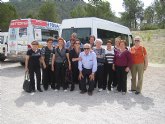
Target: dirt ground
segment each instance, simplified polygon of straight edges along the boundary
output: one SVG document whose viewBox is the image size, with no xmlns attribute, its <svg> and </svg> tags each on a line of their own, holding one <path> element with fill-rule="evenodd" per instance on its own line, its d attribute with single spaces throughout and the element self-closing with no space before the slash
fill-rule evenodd
<svg viewBox="0 0 165 124">
<path fill-rule="evenodd" d="M 64 92 L 61 90 L 57 92 L 50 89 L 41 93 L 40 92 L 32 93 L 25 93 L 22 88 L 23 81 L 24 75 L 24 68 L 17 63 L 12 63 L 2 63 L 0 66 L 0 110 L 0 117 L 1 124 L 164 124 L 165 122 L 165 67 L 161 67 L 150 65 L 144 75 L 144 83 L 142 93 L 143 94 L 137 95 L 128 91 L 127 94 L 123 95 L 120 93 L 115 93 L 112 91 L 108 94 L 106 91 L 98 92 L 95 89 L 93 96 L 89 96 L 86 94 L 80 94 L 77 86 L 76 90 L 72 92 Z M 130 89 L 130 75 L 128 81 L 128 90 Z"/>
</svg>

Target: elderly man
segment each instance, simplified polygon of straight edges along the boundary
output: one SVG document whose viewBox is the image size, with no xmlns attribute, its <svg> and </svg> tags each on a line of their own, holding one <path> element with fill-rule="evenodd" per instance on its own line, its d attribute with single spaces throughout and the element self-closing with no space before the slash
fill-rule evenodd
<svg viewBox="0 0 165 124">
<path fill-rule="evenodd" d="M 96 36 L 92 35 L 89 37 L 89 43 L 90 43 L 92 50 L 94 46 L 95 37 Z"/>
<path fill-rule="evenodd" d="M 88 91 L 88 95 L 90 95 L 90 97 L 93 93 L 95 81 L 94 83 L 94 77 L 95 73 L 97 70 L 97 63 L 96 54 L 92 51 L 91 50 L 91 45 L 89 44 L 84 44 L 84 51 L 80 53 L 79 57 L 81 58 L 81 61 L 78 62 L 79 76 L 80 84 L 80 88 L 81 92 L 79 93 L 83 94 L 87 92 L 86 83 L 86 79 L 88 79 L 89 85 Z"/>
<path fill-rule="evenodd" d="M 72 33 L 70 37 L 70 40 L 66 42 L 65 46 L 67 50 L 68 48 L 69 51 L 73 49 L 75 41 L 77 38 L 77 34 L 76 33 Z"/>
<path fill-rule="evenodd" d="M 141 93 L 143 81 L 143 78 L 144 70 L 146 70 L 148 65 L 148 61 L 147 52 L 145 48 L 145 47 L 140 44 L 141 40 L 141 37 L 137 36 L 134 39 L 134 44 L 135 44 L 130 50 L 132 56 L 133 64 L 131 68 L 131 73 L 132 77 L 131 82 L 131 91 L 136 91 L 135 94 L 139 95 L 137 94 Z M 138 74 L 138 81 L 136 81 L 136 78 Z"/>
</svg>

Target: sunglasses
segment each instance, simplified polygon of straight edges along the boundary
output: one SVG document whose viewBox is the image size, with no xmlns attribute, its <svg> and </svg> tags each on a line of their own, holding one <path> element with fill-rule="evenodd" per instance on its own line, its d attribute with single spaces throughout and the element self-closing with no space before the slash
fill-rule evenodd
<svg viewBox="0 0 165 124">
<path fill-rule="evenodd" d="M 133 40 L 136 42 L 140 42 L 140 40 Z"/>
<path fill-rule="evenodd" d="M 91 48 L 84 48 L 84 50 L 89 50 Z"/>
<path fill-rule="evenodd" d="M 39 45 L 37 44 L 31 44 L 34 45 Z"/>
<path fill-rule="evenodd" d="M 81 44 L 79 43 L 74 43 L 77 44 Z"/>
</svg>

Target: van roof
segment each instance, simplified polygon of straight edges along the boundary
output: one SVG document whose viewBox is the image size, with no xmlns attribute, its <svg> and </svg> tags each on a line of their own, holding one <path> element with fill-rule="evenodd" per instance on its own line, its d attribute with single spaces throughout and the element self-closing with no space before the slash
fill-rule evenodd
<svg viewBox="0 0 165 124">
<path fill-rule="evenodd" d="M 124 26 L 114 22 L 98 18 L 94 17 L 86 17 L 82 18 L 78 18 L 68 19 L 64 19 L 62 22 L 62 28 L 70 28 L 72 27 L 77 28 L 79 28 L 75 26 L 78 25 L 81 27 L 81 26 L 84 27 L 90 27 L 94 25 L 94 23 L 97 23 L 97 28 L 101 29 L 108 30 L 121 33 L 131 35 L 131 33 L 128 27 Z M 68 26 L 72 25 L 71 27 Z M 68 24 L 69 22 L 69 25 Z"/>
</svg>

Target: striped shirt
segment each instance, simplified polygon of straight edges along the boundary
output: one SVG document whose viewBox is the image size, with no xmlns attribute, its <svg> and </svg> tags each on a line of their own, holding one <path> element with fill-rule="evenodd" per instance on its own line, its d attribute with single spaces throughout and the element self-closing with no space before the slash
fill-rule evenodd
<svg viewBox="0 0 165 124">
<path fill-rule="evenodd" d="M 113 64 L 114 62 L 114 56 L 115 52 L 114 54 L 114 49 L 113 47 L 111 51 L 110 51 L 106 49 L 105 52 L 105 56 L 108 64 Z"/>
</svg>

